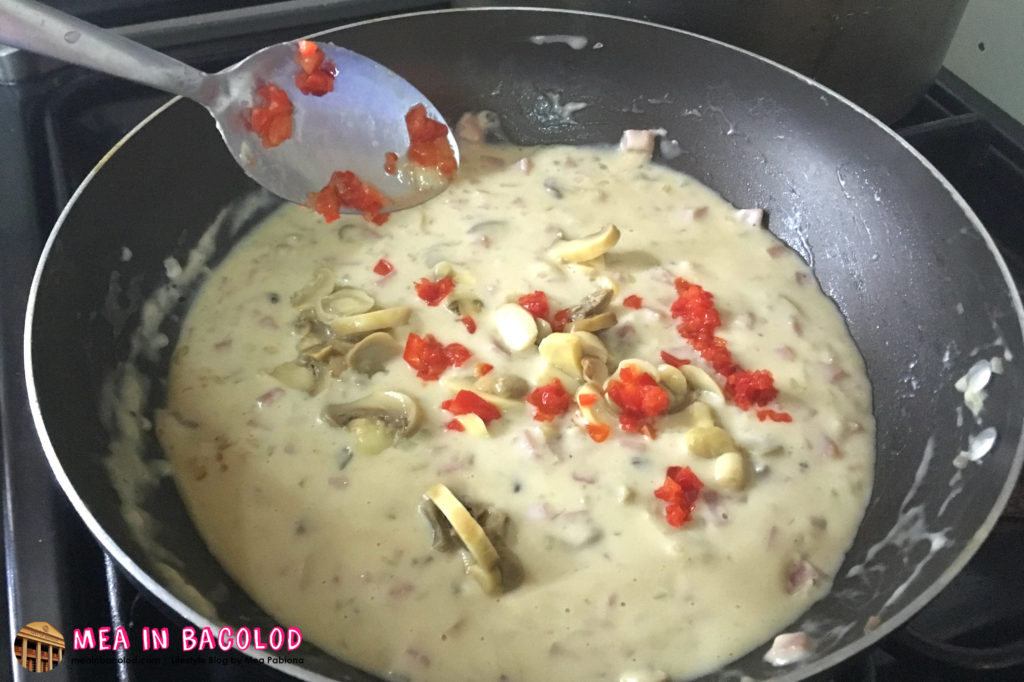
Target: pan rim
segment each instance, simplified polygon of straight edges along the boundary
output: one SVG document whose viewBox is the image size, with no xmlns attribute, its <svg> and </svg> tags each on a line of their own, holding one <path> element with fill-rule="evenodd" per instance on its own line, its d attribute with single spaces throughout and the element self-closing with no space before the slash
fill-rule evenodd
<svg viewBox="0 0 1024 682">
<path fill-rule="evenodd" d="M 52 444 L 44 422 L 35 388 L 32 340 L 37 294 L 52 249 L 68 216 L 82 194 L 112 156 L 149 122 L 184 98 L 174 97 L 146 117 L 114 145 L 91 170 L 72 195 L 58 217 L 41 252 L 29 290 L 23 338 L 24 370 L 29 405 L 37 435 L 49 465 L 59 485 L 87 526 L 103 547 L 145 590 L 192 623 L 212 627 L 224 625 L 203 616 L 157 581 L 125 552 L 104 529 L 74 488 Z M 519 6 L 436 9 L 378 17 L 312 33 L 305 37 L 310 38 L 377 23 L 432 15 L 481 12 L 546 13 L 589 17 L 636 24 L 676 33 L 734 51 L 782 71 L 860 114 L 893 139 L 932 175 L 947 192 L 988 248 L 1009 292 L 1022 342 L 1024 338 L 1024 305 L 1005 261 L 990 234 L 961 195 L 927 158 L 875 116 L 839 93 L 800 72 L 745 49 L 688 31 L 644 20 L 596 12 Z M 799 680 L 829 669 L 875 643 L 909 620 L 946 587 L 975 554 L 1000 517 L 1024 465 L 1024 417 L 1022 413 L 1020 438 L 1006 480 L 986 518 L 935 581 L 876 629 L 823 657 L 773 678 L 782 681 Z M 320 682 L 334 679 L 294 664 L 268 664 L 272 667 L 301 679 Z M 255 658 L 255 653 L 248 650 L 243 653 Z"/>
</svg>

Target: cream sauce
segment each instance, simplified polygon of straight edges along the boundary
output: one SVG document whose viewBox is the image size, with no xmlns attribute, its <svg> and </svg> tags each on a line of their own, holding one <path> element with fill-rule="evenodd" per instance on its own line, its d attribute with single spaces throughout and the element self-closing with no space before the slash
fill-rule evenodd
<svg viewBox="0 0 1024 682">
<path fill-rule="evenodd" d="M 840 315 L 801 260 L 766 231 L 745 223 L 725 201 L 692 179 L 651 163 L 643 154 L 568 147 L 522 149 L 464 143 L 460 175 L 446 193 L 421 207 L 397 213 L 380 229 L 353 220 L 339 228 L 296 206 L 283 207 L 236 247 L 205 284 L 183 326 L 170 371 L 167 406 L 157 414 L 157 431 L 188 509 L 210 550 L 245 590 L 282 624 L 301 627 L 305 639 L 367 670 L 417 680 L 610 680 L 692 676 L 714 669 L 767 641 L 825 594 L 854 536 L 871 490 L 874 428 L 865 368 Z M 748 465 L 745 489 L 734 490 L 715 481 L 715 461 L 690 454 L 678 415 L 659 417 L 654 440 L 614 428 L 606 442 L 593 442 L 575 410 L 546 425 L 535 421 L 531 405 L 504 406 L 485 437 L 445 430 L 452 378 L 472 379 L 478 362 L 520 376 L 536 387 L 553 375 L 534 346 L 509 354 L 491 315 L 498 307 L 536 289 L 546 291 L 553 311 L 576 304 L 600 282 L 614 282 L 617 325 L 599 334 L 613 359 L 638 358 L 657 364 L 662 350 L 707 367 L 677 333 L 669 312 L 677 276 L 713 292 L 723 323 L 719 331 L 741 366 L 771 370 L 780 393 L 772 408 L 792 414 L 793 423 L 773 423 L 704 392 L 718 423 L 732 435 Z M 410 306 L 412 315 L 392 332 L 401 345 L 412 332 L 462 344 L 473 353 L 465 366 L 447 369 L 441 382 L 421 380 L 399 355 L 369 378 L 348 368 L 316 395 L 284 387 L 267 371 L 296 357 L 296 310 L 288 301 L 321 268 L 329 268 L 339 285 L 361 288 L 381 307 Z M 510 517 L 503 547 L 522 565 L 522 583 L 497 597 L 487 596 L 466 573 L 458 554 L 435 552 L 418 506 L 425 490 L 440 481 L 462 498 L 494 506 Z M 324 406 L 394 389 L 412 395 L 425 414 L 419 431 L 377 454 L 352 454 L 353 434 L 322 419 Z M 689 466 L 706 483 L 692 520 L 678 529 L 666 524 L 663 503 L 652 495 L 672 465 Z M 450 263 L 456 286 L 453 296 L 472 295 L 484 303 L 472 334 L 443 303 L 433 308 L 417 298 L 412 285 Z M 568 266 L 548 258 L 547 250 L 558 238 L 577 238 L 617 224 L 622 238 L 600 262 Z M 372 271 L 382 257 L 395 266 L 385 277 Z M 638 311 L 622 305 L 634 293 L 644 300 Z"/>
</svg>

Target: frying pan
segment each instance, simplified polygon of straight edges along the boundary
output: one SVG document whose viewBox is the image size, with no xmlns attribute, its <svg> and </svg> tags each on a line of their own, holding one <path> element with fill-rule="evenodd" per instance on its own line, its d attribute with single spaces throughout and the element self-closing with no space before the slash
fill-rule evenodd
<svg viewBox="0 0 1024 682">
<path fill-rule="evenodd" d="M 520 144 L 615 142 L 624 128 L 665 128 L 682 153 L 659 161 L 693 175 L 739 207 L 765 207 L 771 230 L 802 254 L 845 316 L 873 381 L 878 451 L 874 488 L 862 526 L 830 593 L 788 629 L 808 631 L 818 643 L 810 658 L 792 668 L 774 669 L 762 661 L 763 646 L 707 679 L 804 678 L 836 664 L 894 629 L 942 589 L 977 549 L 999 514 L 1021 469 L 1024 379 L 1021 301 L 989 236 L 960 197 L 928 163 L 889 130 L 848 102 L 796 73 L 719 42 L 637 21 L 562 11 L 487 9 L 433 12 L 372 21 L 319 35 L 381 61 L 420 88 L 452 120 L 465 110 L 498 111 L 510 138 Z M 155 474 L 161 455 L 143 419 L 161 401 L 169 350 L 200 277 L 168 281 L 168 263 L 187 263 L 202 235 L 210 266 L 276 202 L 254 188 L 226 153 L 206 112 L 178 99 L 158 111 L 117 146 L 80 187 L 51 235 L 33 283 L 26 333 L 27 374 L 34 418 L 54 474 L 93 533 L 143 590 L 198 625 L 275 625 L 221 570 L 196 534 L 171 480 Z M 148 379 L 138 405 L 140 419 L 113 423 L 104 407 L 111 384 L 133 368 Z M 374 679 L 304 644 L 302 664 L 279 666 L 302 679 Z M 977 419 L 954 384 L 976 361 L 998 358 Z M 125 453 L 120 436 L 140 427 L 143 448 Z M 978 434 L 991 427 L 997 435 L 991 450 L 978 449 Z M 537 35 L 584 37 L 582 41 L 530 41 Z M 570 102 L 587 105 L 569 116 L 558 105 Z M 164 343 L 141 344 L 140 328 Z"/>
</svg>

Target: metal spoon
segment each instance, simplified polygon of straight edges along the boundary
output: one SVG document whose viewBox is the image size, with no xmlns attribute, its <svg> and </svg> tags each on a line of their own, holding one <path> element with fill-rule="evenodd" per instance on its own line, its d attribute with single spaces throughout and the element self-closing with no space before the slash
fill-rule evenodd
<svg viewBox="0 0 1024 682">
<path fill-rule="evenodd" d="M 333 91 L 321 97 L 302 94 L 295 85 L 297 41 L 269 46 L 219 73 L 208 74 L 126 38 L 30 0 L 4 0 L 0 5 L 0 43 L 42 54 L 130 80 L 194 100 L 209 109 L 233 157 L 250 177 L 277 195 L 296 203 L 306 203 L 308 194 L 324 187 L 334 171 L 351 170 L 390 199 L 384 210 L 393 211 L 419 204 L 443 190 L 447 183 L 430 183 L 407 173 L 387 174 L 384 169 L 384 153 L 395 152 L 401 157 L 410 146 L 404 116 L 413 105 L 424 103 L 429 119 L 444 121 L 434 106 L 408 82 L 376 62 L 348 50 L 324 42 L 316 43 L 337 68 Z M 266 148 L 247 124 L 254 103 L 263 103 L 254 93 L 264 83 L 272 83 L 286 92 L 294 108 L 292 137 L 277 146 Z M 458 161 L 458 149 L 451 129 L 447 137 Z"/>
</svg>

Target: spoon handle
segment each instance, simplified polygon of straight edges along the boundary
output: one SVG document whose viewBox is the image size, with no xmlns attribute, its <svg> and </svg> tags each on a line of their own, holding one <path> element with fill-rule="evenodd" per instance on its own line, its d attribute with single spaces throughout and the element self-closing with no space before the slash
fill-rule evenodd
<svg viewBox="0 0 1024 682">
<path fill-rule="evenodd" d="M 208 75 L 179 61 L 109 30 L 104 29 L 31 0 L 3 0 L 0 4 L 0 43 L 38 53 L 105 73 L 138 82 L 168 92 L 204 102 L 211 94 L 212 84 L 204 86 L 208 81 Z"/>
</svg>

